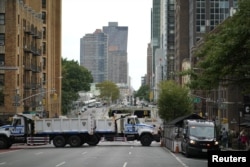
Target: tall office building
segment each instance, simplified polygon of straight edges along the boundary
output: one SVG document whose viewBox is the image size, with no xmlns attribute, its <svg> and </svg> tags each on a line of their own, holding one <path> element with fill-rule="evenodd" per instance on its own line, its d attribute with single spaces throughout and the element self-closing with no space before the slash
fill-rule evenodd
<svg viewBox="0 0 250 167">
<path fill-rule="evenodd" d="M 108 58 L 107 49 L 108 39 L 107 35 L 102 32 L 102 30 L 98 29 L 93 33 L 91 34 L 87 34 L 82 38 L 80 40 L 80 65 L 83 66 L 88 69 L 91 73 L 93 77 L 93 79 L 95 83 L 99 83 L 104 81 L 108 79 L 108 68 L 107 64 Z"/>
<path fill-rule="evenodd" d="M 155 52 L 157 48 L 160 48 L 161 34 L 160 35 L 161 23 L 161 0 L 153 0 L 153 4 L 151 12 L 151 38 L 152 56 L 152 75 L 154 78 L 155 72 Z M 151 85 L 155 86 L 154 80 L 153 78 L 153 82 Z"/>
<path fill-rule="evenodd" d="M 127 51 L 127 45 L 128 31 L 128 27 L 126 26 L 118 26 L 118 22 L 109 22 L 108 26 L 103 26 L 103 32 L 108 35 L 108 80 L 109 80 L 115 83 L 123 83 L 128 84 L 128 72 Z"/>
<path fill-rule="evenodd" d="M 237 6 L 237 1 L 239 0 L 189 0 L 189 45 L 190 53 L 191 53 L 193 47 L 195 46 L 196 42 L 203 38 L 204 34 L 209 32 L 212 30 L 223 21 L 227 18 L 229 17 L 232 12 Z M 190 54 L 191 58 L 192 62 L 194 61 L 192 58 L 192 54 Z"/>
<path fill-rule="evenodd" d="M 48 113 L 50 117 L 56 114 L 61 114 L 61 0 L 35 0 L 0 0 L 0 75 L 0 114 L 10 116 L 18 112 L 29 111 Z"/>
<path fill-rule="evenodd" d="M 152 78 L 151 89 L 154 90 L 154 100 L 156 100 L 158 95 L 157 96 L 158 85 L 162 80 L 173 79 L 174 75 L 175 47 L 175 37 L 174 39 L 175 33 L 175 0 L 153 0 L 153 5 L 151 13 L 151 36 L 152 58 Z"/>
<path fill-rule="evenodd" d="M 174 32 L 175 38 L 175 56 L 174 58 L 175 62 L 174 69 L 177 73 L 181 71 L 187 67 L 183 67 L 183 64 L 188 65 L 186 64 L 190 64 L 189 61 L 189 1 L 185 0 L 177 0 L 176 3 L 175 22 L 175 34 Z M 181 76 L 175 76 L 175 80 L 180 84 L 184 84 L 181 82 L 184 80 L 186 81 L 187 79 L 183 79 L 183 77 Z"/>
<path fill-rule="evenodd" d="M 197 63 L 198 59 L 193 56 L 193 52 L 202 45 L 204 35 L 210 32 L 215 29 L 216 32 L 216 26 L 217 26 L 230 16 L 231 16 L 237 7 L 237 0 L 189 0 L 189 4 L 186 4 L 186 6 L 189 10 L 189 27 L 182 26 L 180 29 L 177 29 L 176 34 L 183 34 L 184 28 L 187 28 L 189 33 L 188 37 L 189 37 L 188 47 L 189 49 L 189 66 L 186 58 L 185 60 L 185 52 L 180 53 L 179 56 L 183 58 L 178 60 L 181 65 L 182 63 L 182 69 L 185 69 L 187 67 L 193 67 L 193 65 Z M 230 86 L 221 88 L 221 84 L 217 89 L 212 90 L 208 98 L 204 91 L 197 90 L 193 90 L 193 94 L 201 97 L 205 97 L 212 100 L 208 102 L 203 99 L 201 103 L 195 105 L 195 112 L 201 112 L 203 116 L 205 114 L 211 119 L 217 119 L 221 124 L 221 118 L 228 118 L 232 117 L 232 113 L 238 110 L 232 107 L 220 107 L 219 103 L 218 101 L 222 102 L 226 104 L 236 101 L 238 102 L 240 98 L 237 87 L 232 87 Z M 186 0 L 180 0 L 179 4 L 181 9 L 176 12 L 181 16 L 181 12 L 185 11 L 185 3 L 182 3 Z M 177 35 L 178 39 L 175 40 L 179 41 L 185 39 L 185 36 Z M 182 15 L 184 16 L 179 18 L 181 21 L 187 19 L 186 15 Z M 185 43 L 184 41 L 181 48 L 183 49 Z M 214 103 L 213 101 L 217 101 L 218 103 Z M 230 127 L 230 124 L 225 125 Z"/>
<path fill-rule="evenodd" d="M 152 80 L 152 48 L 150 43 L 149 42 L 147 49 L 147 73 L 146 84 L 150 86 L 151 88 L 152 84 L 151 86 Z"/>
<path fill-rule="evenodd" d="M 165 10 L 163 11 L 165 15 L 164 15 L 165 17 L 161 19 L 164 20 L 164 28 L 165 33 L 163 34 L 163 38 L 166 44 L 162 47 L 165 48 L 166 46 L 166 79 L 174 79 L 175 73 L 175 69 L 174 65 L 175 61 L 175 31 L 176 27 L 175 22 L 176 22 L 175 17 L 175 5 L 176 1 L 174 0 L 162 0 L 165 1 Z"/>
</svg>

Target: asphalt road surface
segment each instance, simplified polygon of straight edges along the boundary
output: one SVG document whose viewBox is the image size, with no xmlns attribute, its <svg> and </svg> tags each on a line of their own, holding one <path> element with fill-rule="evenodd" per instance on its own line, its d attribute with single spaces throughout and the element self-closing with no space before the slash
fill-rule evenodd
<svg viewBox="0 0 250 167">
<path fill-rule="evenodd" d="M 87 145 L 83 145 L 82 147 L 76 148 L 67 147 L 63 148 L 54 148 L 53 145 L 39 146 L 27 146 L 23 145 L 15 146 L 8 150 L 0 150 L 0 167 L 70 167 L 168 167 L 207 167 L 207 160 L 200 158 L 187 158 L 180 153 L 173 153 L 166 149 L 167 148 L 160 147 L 159 143 L 154 143 L 149 147 L 145 147 L 141 146 L 139 142 L 100 142 L 98 146 L 91 147 Z"/>
</svg>

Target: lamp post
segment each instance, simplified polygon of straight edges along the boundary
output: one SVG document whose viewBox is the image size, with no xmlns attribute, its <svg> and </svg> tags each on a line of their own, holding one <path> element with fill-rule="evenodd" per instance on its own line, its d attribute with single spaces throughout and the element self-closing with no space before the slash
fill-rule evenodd
<svg viewBox="0 0 250 167">
<path fill-rule="evenodd" d="M 53 89 L 48 91 L 43 91 L 43 90 L 40 92 L 24 98 L 22 99 L 20 99 L 19 95 L 17 93 L 18 90 L 16 88 L 16 94 L 14 100 L 15 100 L 16 112 L 17 114 L 17 107 L 21 105 L 20 104 L 26 100 L 30 99 L 30 98 L 45 94 L 46 93 L 48 93 L 53 92 L 53 93 L 57 90 Z"/>
</svg>

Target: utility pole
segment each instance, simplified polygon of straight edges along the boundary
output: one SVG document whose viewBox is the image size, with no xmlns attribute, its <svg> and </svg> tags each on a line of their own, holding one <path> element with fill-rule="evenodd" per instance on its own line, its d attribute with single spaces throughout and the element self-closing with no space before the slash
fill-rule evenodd
<svg viewBox="0 0 250 167">
<path fill-rule="evenodd" d="M 18 106 L 20 106 L 19 100 L 20 102 L 20 97 L 18 93 L 18 89 L 15 89 L 15 95 L 13 100 L 13 104 L 11 105 L 15 106 L 15 112 L 17 115 L 17 110 Z"/>
</svg>

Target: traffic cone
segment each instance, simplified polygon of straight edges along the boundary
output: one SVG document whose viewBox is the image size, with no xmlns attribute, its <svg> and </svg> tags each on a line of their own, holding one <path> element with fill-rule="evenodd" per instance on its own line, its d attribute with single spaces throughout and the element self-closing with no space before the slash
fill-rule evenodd
<svg viewBox="0 0 250 167">
<path fill-rule="evenodd" d="M 176 144 L 175 153 L 179 153 L 179 148 L 178 144 Z"/>
</svg>

